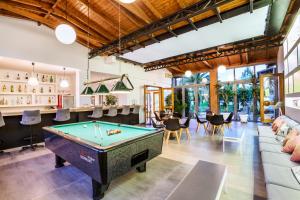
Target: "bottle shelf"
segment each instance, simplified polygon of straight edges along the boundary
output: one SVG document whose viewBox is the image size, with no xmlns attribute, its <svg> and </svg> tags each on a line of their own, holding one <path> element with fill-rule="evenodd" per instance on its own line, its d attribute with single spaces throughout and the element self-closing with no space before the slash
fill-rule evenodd
<svg viewBox="0 0 300 200">
<path fill-rule="evenodd" d="M 0 95 L 9 95 L 22 96 L 30 96 L 33 94 L 29 93 L 9 93 L 11 92 L 2 93 L 1 91 Z"/>
<path fill-rule="evenodd" d="M 0 105 L 0 108 L 4 108 L 19 107 L 40 107 L 53 106 L 57 106 L 57 104 L 20 104 L 18 105 Z"/>
<path fill-rule="evenodd" d="M 27 83 L 27 80 L 16 80 L 4 79 L 0 79 L 0 82 L 4 82 L 17 83 Z"/>
<path fill-rule="evenodd" d="M 56 96 L 59 94 L 55 93 L 37 93 L 33 95 L 40 96 Z"/>
</svg>

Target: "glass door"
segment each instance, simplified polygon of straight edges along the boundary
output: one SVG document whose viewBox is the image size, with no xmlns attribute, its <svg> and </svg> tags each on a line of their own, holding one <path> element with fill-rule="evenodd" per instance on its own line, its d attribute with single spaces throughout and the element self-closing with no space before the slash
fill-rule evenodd
<svg viewBox="0 0 300 200">
<path fill-rule="evenodd" d="M 193 87 L 188 87 L 184 89 L 185 95 L 185 105 L 186 103 L 185 111 L 185 115 L 186 117 L 190 115 L 191 116 L 196 112 L 195 107 L 196 104 L 195 99 L 196 101 L 195 94 L 195 88 Z"/>
<path fill-rule="evenodd" d="M 199 117 L 200 115 L 200 118 L 205 118 L 206 114 L 206 111 L 210 109 L 209 98 L 209 87 L 208 85 L 198 86 L 198 108 L 197 112 Z"/>
</svg>

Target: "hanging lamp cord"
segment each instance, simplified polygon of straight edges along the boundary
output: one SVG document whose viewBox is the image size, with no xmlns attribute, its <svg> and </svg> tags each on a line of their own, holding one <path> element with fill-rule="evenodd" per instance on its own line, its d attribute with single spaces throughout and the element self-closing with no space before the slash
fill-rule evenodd
<svg viewBox="0 0 300 200">
<path fill-rule="evenodd" d="M 87 41 L 87 49 L 88 47 L 87 51 L 88 49 L 87 58 L 88 58 L 87 63 L 87 82 L 89 79 L 89 71 L 90 67 L 89 62 L 89 53 L 90 37 L 90 0 L 88 0 L 88 29 L 87 38 L 88 36 Z"/>
</svg>

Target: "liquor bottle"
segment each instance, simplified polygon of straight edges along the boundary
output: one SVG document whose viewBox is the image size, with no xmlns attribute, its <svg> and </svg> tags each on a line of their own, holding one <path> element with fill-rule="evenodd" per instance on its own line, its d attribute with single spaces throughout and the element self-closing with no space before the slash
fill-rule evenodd
<svg viewBox="0 0 300 200">
<path fill-rule="evenodd" d="M 18 74 L 17 76 L 17 80 L 20 80 L 20 75 Z"/>
<path fill-rule="evenodd" d="M 53 77 L 51 75 L 50 77 L 50 83 L 53 83 L 54 81 Z"/>
<path fill-rule="evenodd" d="M 24 93 L 27 93 L 27 85 L 25 85 L 24 88 Z"/>
<path fill-rule="evenodd" d="M 42 82 L 46 82 L 45 75 L 43 75 L 42 78 Z"/>
<path fill-rule="evenodd" d="M 8 104 L 7 98 L 4 103 L 5 105 L 9 105 Z"/>
<path fill-rule="evenodd" d="M 23 97 L 21 97 L 20 102 L 21 106 L 23 103 Z"/>
<path fill-rule="evenodd" d="M 48 101 L 48 103 L 51 104 L 51 98 L 49 96 Z"/>
<path fill-rule="evenodd" d="M 25 78 L 25 80 L 28 80 L 29 78 L 28 73 L 26 73 Z"/>
<path fill-rule="evenodd" d="M 36 93 L 36 89 L 34 87 L 32 91 L 34 93 Z"/>
<path fill-rule="evenodd" d="M 37 79 L 39 82 L 39 77 L 37 73 Z"/>
<path fill-rule="evenodd" d="M 52 89 L 53 88 L 49 87 L 49 93 L 52 93 Z"/>
<path fill-rule="evenodd" d="M 2 87 L 2 92 L 6 92 L 6 86 L 5 83 Z"/>
<path fill-rule="evenodd" d="M 18 87 L 18 92 L 21 93 L 22 92 L 22 88 L 20 84 Z"/>
<path fill-rule="evenodd" d="M 18 106 L 20 104 L 19 97 L 17 97 L 17 101 L 16 102 Z"/>
<path fill-rule="evenodd" d="M 9 79 L 10 75 L 9 77 L 9 73 L 7 73 L 6 78 Z"/>
<path fill-rule="evenodd" d="M 40 88 L 40 93 L 43 93 L 44 91 L 43 87 Z"/>
<path fill-rule="evenodd" d="M 13 94 L 14 90 L 14 86 L 12 84 L 10 87 L 10 92 L 12 92 Z"/>
</svg>

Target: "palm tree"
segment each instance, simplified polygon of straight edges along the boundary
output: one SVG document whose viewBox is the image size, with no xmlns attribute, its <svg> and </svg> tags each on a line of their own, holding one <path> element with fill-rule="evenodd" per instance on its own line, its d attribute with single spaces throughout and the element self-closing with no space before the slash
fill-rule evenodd
<svg viewBox="0 0 300 200">
<path fill-rule="evenodd" d="M 194 74 L 190 77 L 183 77 L 183 85 L 195 84 L 199 84 L 202 83 L 203 79 L 205 79 L 209 80 L 209 73 L 198 73 Z"/>
</svg>

